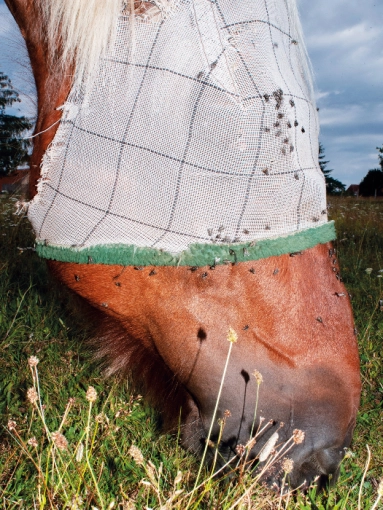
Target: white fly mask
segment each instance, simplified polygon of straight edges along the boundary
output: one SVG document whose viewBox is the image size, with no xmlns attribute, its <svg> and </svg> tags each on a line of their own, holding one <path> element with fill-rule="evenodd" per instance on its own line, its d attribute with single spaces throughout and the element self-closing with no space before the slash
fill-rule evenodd
<svg viewBox="0 0 383 510">
<path fill-rule="evenodd" d="M 134 22 L 125 14 L 119 15 L 115 40 L 106 57 L 100 61 L 98 75 L 89 92 L 83 94 L 80 86 L 75 86 L 64 105 L 62 120 L 52 144 L 44 158 L 38 194 L 29 206 L 29 217 L 34 227 L 41 255 L 60 260 L 136 264 L 166 264 L 219 263 L 228 260 L 260 259 L 263 247 L 268 246 L 267 254 L 286 253 L 334 239 L 333 225 L 327 222 L 324 177 L 318 165 L 318 121 L 309 70 L 295 12 L 289 0 L 181 0 L 170 2 L 154 0 L 146 15 L 136 16 Z"/>
</svg>

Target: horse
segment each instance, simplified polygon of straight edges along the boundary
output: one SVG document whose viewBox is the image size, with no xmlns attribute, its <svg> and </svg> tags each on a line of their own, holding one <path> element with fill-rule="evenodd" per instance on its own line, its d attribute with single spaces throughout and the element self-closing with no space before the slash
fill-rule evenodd
<svg viewBox="0 0 383 510">
<path fill-rule="evenodd" d="M 332 224 L 327 222 L 324 179 L 317 166 L 318 130 L 309 63 L 303 41 L 295 0 L 238 1 L 234 0 L 121 1 L 71 0 L 5 0 L 25 39 L 37 88 L 38 113 L 31 161 L 29 214 L 37 235 L 37 249 L 58 279 L 92 306 L 100 320 L 95 357 L 105 360 L 108 374 L 130 374 L 159 410 L 168 428 L 180 426 L 182 443 L 189 451 L 212 458 L 215 444 L 223 463 L 247 450 L 246 459 L 265 465 L 265 450 L 290 444 L 291 438 L 301 438 L 288 454 L 294 465 L 288 476 L 291 487 L 307 487 L 317 478 L 322 485 L 337 475 L 341 461 L 352 439 L 361 390 L 357 341 L 350 301 L 339 272 Z M 119 193 L 129 206 L 140 189 L 139 203 L 146 206 L 148 218 L 135 220 L 133 241 L 126 242 L 127 219 L 101 207 L 106 193 L 110 204 Z M 155 222 L 158 200 L 168 200 L 173 177 L 176 194 L 186 193 L 182 209 L 175 200 L 168 208 L 166 224 L 151 245 L 147 239 Z M 98 246 L 90 243 L 95 231 L 112 217 L 126 222 Z M 265 472 L 267 483 L 280 485 L 284 475 L 282 459 Z M 197 210 L 188 194 L 195 182 L 209 190 Z M 112 184 L 109 180 L 109 160 L 120 168 L 126 150 L 131 151 L 126 168 Z M 95 135 L 86 151 L 78 141 L 90 136 L 93 113 L 104 109 Z M 147 160 L 132 177 L 143 158 L 155 158 L 154 171 L 165 172 L 158 183 L 146 172 Z M 78 182 L 82 170 L 97 201 L 82 212 L 87 186 Z M 74 233 L 93 213 L 99 215 L 80 242 Z M 113 138 L 129 116 L 130 136 L 121 135 L 117 149 Z M 190 227 L 189 238 L 177 228 L 178 213 Z M 166 152 L 159 142 L 164 131 L 173 150 Z M 77 200 L 66 202 L 64 180 Z M 92 159 L 102 141 L 106 147 L 97 161 Z M 297 200 L 288 198 L 286 189 L 297 190 Z M 291 201 L 293 221 L 283 211 Z M 181 124 L 187 114 L 189 125 L 184 135 Z M 100 102 L 94 108 L 94 83 Z M 167 169 L 178 164 L 175 178 Z M 208 216 L 217 220 L 209 226 L 203 219 Z M 188 165 L 188 186 L 182 190 Z M 76 145 L 73 167 L 68 163 Z M 270 72 L 279 76 L 271 84 Z M 170 95 L 165 85 L 173 84 Z M 193 108 L 187 107 L 193 94 Z M 112 122 L 109 132 L 103 125 Z M 51 169 L 60 166 L 57 176 Z"/>
</svg>

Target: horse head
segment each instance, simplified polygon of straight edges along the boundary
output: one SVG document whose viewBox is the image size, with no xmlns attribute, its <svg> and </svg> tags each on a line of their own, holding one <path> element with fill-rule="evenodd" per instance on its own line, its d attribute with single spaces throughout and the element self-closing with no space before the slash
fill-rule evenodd
<svg viewBox="0 0 383 510">
<path fill-rule="evenodd" d="M 106 2 L 97 18 L 97 9 L 83 14 L 93 3 L 79 0 L 66 7 L 63 1 L 6 0 L 26 40 L 36 81 L 39 103 L 34 152 L 31 161 L 31 194 L 38 193 L 28 209 L 37 237 L 37 248 L 59 280 L 90 303 L 101 318 L 96 355 L 105 361 L 108 373 L 132 373 L 172 428 L 180 418 L 183 446 L 222 465 L 242 459 L 261 470 L 270 484 L 281 484 L 288 460 L 292 461 L 289 478 L 292 487 L 306 486 L 318 475 L 322 484 L 335 475 L 352 437 L 360 392 L 359 361 L 350 300 L 340 277 L 338 261 L 331 241 L 334 237 L 333 225 L 327 222 L 324 181 L 317 162 L 317 121 L 309 70 L 294 1 L 235 2 L 196 0 L 153 2 Z"/>
<path fill-rule="evenodd" d="M 143 382 L 153 401 L 169 423 L 176 426 L 182 408 L 181 434 L 184 446 L 202 455 L 212 419 L 211 457 L 218 445 L 219 461 L 224 464 L 235 458 L 244 446 L 248 462 L 257 457 L 278 434 L 276 445 L 281 451 L 267 476 L 270 483 L 279 483 L 283 475 L 282 463 L 287 457 L 295 463 L 289 481 L 296 487 L 312 481 L 318 475 L 323 482 L 335 474 L 352 437 L 360 390 L 357 349 L 351 309 L 346 289 L 337 276 L 332 245 L 328 243 L 303 251 L 300 255 L 288 254 L 255 261 L 209 267 L 129 267 L 49 262 L 53 272 L 68 286 L 109 317 L 98 347 L 98 353 L 106 360 L 109 372 L 133 371 L 137 382 Z M 295 430 L 304 431 L 303 444 L 294 444 Z M 232 328 L 238 340 L 231 346 L 227 336 Z M 215 410 L 221 384 L 222 390 Z"/>
</svg>

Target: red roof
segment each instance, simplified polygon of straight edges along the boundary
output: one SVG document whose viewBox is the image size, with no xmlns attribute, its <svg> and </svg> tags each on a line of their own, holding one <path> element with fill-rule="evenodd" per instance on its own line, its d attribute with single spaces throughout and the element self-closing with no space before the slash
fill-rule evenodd
<svg viewBox="0 0 383 510">
<path fill-rule="evenodd" d="M 347 191 L 352 192 L 358 192 L 359 190 L 359 184 L 352 184 L 348 187 Z"/>
</svg>

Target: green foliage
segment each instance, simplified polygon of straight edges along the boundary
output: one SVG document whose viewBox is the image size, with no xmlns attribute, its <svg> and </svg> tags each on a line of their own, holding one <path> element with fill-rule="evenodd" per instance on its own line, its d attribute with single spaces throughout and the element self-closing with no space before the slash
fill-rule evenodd
<svg viewBox="0 0 383 510">
<path fill-rule="evenodd" d="M 338 180 L 329 175 L 334 170 L 326 168 L 329 161 L 325 161 L 325 154 L 323 145 L 320 142 L 319 147 L 319 154 L 318 158 L 320 167 L 325 177 L 326 185 L 326 190 L 328 195 L 341 195 L 345 190 L 345 185 Z"/>
<path fill-rule="evenodd" d="M 28 220 L 13 215 L 15 198 L 0 195 L 1 240 L 0 263 L 0 438 L 0 499 L 5 510 L 30 508 L 49 509 L 97 509 L 117 508 L 127 510 L 151 508 L 228 510 L 238 503 L 236 508 L 320 510 L 357 510 L 360 491 L 362 510 L 370 510 L 376 501 L 378 484 L 383 474 L 383 309 L 383 201 L 373 200 L 331 198 L 329 213 L 336 223 L 338 239 L 335 244 L 345 283 L 351 293 L 360 347 L 363 388 L 361 405 L 352 449 L 342 463 L 339 482 L 319 495 L 313 486 L 306 494 L 280 496 L 259 485 L 249 473 L 244 472 L 230 480 L 211 479 L 205 468 L 200 478 L 205 482 L 191 495 L 198 470 L 197 460 L 179 446 L 179 432 L 172 436 L 161 434 L 157 426 L 157 417 L 139 395 L 132 394 L 124 381 L 104 378 L 92 361 L 84 343 L 87 335 L 77 299 L 50 278 L 44 261 L 38 258 L 33 250 L 33 237 Z M 39 392 L 41 403 L 30 403 L 27 392 L 31 387 Z M 99 394 L 93 403 L 86 399 L 88 386 L 93 386 Z M 66 438 L 67 446 L 59 448 L 53 432 L 59 432 Z M 366 443 L 372 448 L 372 459 L 363 479 L 366 463 Z M 27 363 L 32 355 L 40 359 L 36 372 Z M 15 429 L 9 426 L 9 419 L 16 423 Z M 134 444 L 140 452 L 132 450 Z"/>
<path fill-rule="evenodd" d="M 324 161 L 325 157 L 325 150 L 323 145 L 321 144 L 323 143 L 319 143 L 319 154 L 318 158 L 319 162 L 319 165 L 324 175 L 327 176 L 333 171 L 332 169 L 328 169 L 326 168 L 329 161 Z"/>
<path fill-rule="evenodd" d="M 377 151 L 378 149 L 378 154 L 379 164 L 381 168 L 382 172 L 383 170 L 383 146 L 381 147 L 376 147 Z"/>
<path fill-rule="evenodd" d="M 365 177 L 363 179 L 360 184 L 359 193 L 361 196 L 368 197 L 379 197 L 383 196 L 383 146 L 381 147 L 375 147 L 378 151 L 378 157 L 380 168 L 369 170 Z"/>
<path fill-rule="evenodd" d="M 367 175 L 364 177 L 360 184 L 359 193 L 360 195 L 365 197 L 374 196 L 378 197 L 383 196 L 383 170 L 377 169 L 373 169 L 368 171 Z"/>
<path fill-rule="evenodd" d="M 19 165 L 28 161 L 28 149 L 30 146 L 30 141 L 22 138 L 25 132 L 32 128 L 32 124 L 27 117 L 11 115 L 6 113 L 6 108 L 11 106 L 15 103 L 20 101 L 19 94 L 15 91 L 9 78 L 5 74 L 0 71 L 0 175 L 6 175 L 17 168 Z"/>
<path fill-rule="evenodd" d="M 383 202 L 378 200 L 353 199 L 349 198 L 330 202 L 330 214 L 337 227 L 338 239 L 336 243 L 339 258 L 342 264 L 342 277 L 351 296 L 357 330 L 360 349 L 362 377 L 363 384 L 362 399 L 357 426 L 357 432 L 354 442 L 354 448 L 364 448 L 366 444 L 374 445 L 376 452 L 381 452 L 373 464 L 376 469 L 380 468 L 380 476 L 382 475 L 383 461 L 383 423 L 381 419 L 383 411 L 383 254 Z"/>
</svg>

